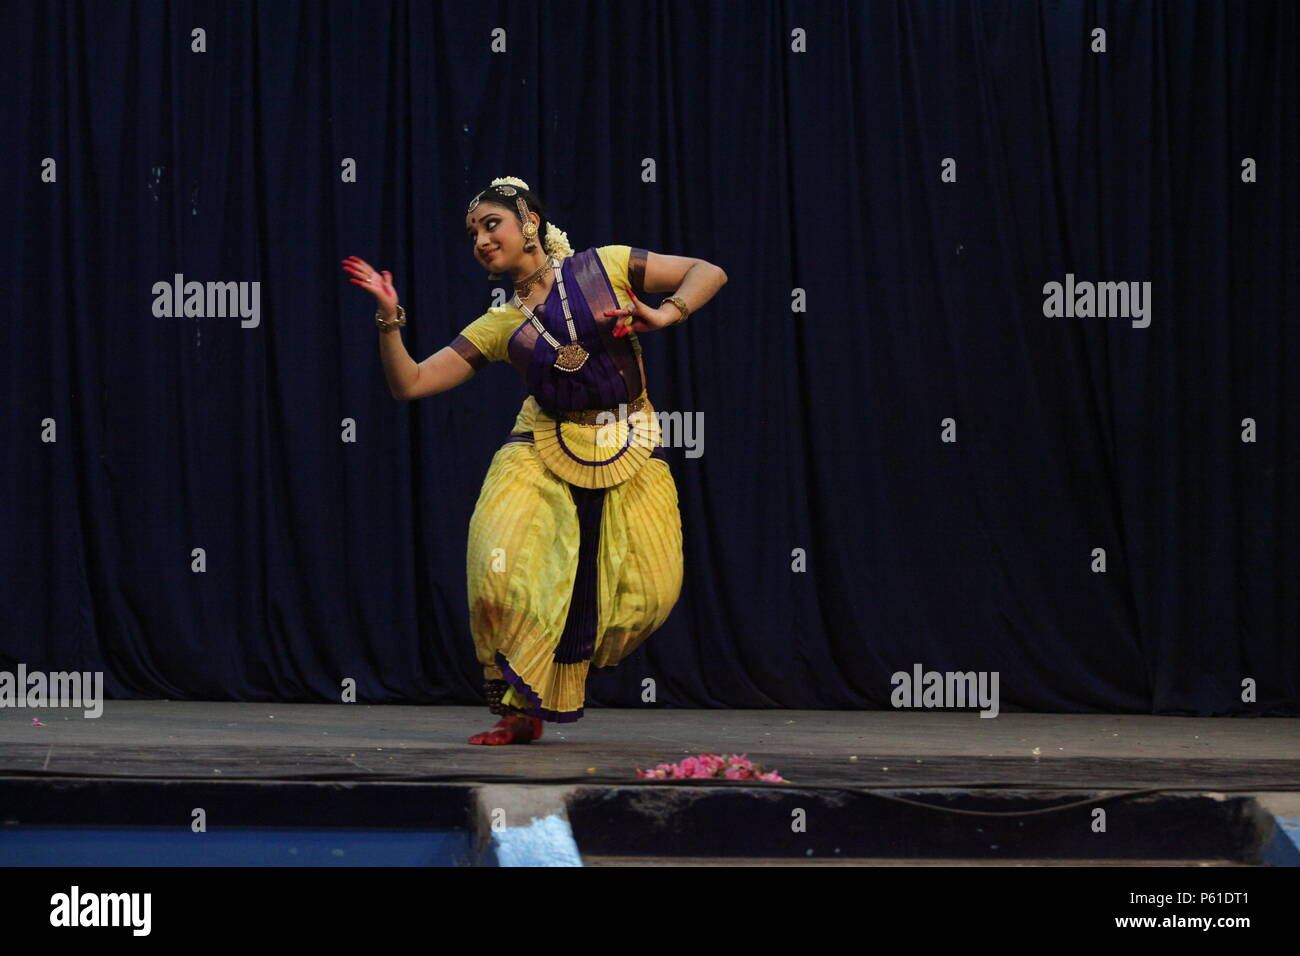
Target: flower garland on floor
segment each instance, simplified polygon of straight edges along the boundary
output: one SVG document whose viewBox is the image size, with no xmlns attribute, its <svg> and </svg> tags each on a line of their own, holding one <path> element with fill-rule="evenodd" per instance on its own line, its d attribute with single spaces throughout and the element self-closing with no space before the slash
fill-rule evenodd
<svg viewBox="0 0 1300 956">
<path fill-rule="evenodd" d="M 689 778 L 718 778 L 752 780 L 761 780 L 771 782 L 788 782 L 774 770 L 770 771 L 749 761 L 744 754 L 732 754 L 726 757 L 716 754 L 702 753 L 695 757 L 689 757 L 678 763 L 662 763 L 650 770 L 637 769 L 637 777 L 682 779 Z"/>
</svg>

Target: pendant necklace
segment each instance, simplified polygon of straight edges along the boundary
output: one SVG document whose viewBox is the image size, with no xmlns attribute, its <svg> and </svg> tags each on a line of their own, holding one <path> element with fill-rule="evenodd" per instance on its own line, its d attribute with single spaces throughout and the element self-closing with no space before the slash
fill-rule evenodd
<svg viewBox="0 0 1300 956">
<path fill-rule="evenodd" d="M 548 264 L 553 269 L 570 337 L 570 344 L 564 346 L 550 334 L 532 310 L 525 306 L 517 293 L 511 302 L 524 313 L 536 329 L 557 352 L 557 357 L 553 365 L 557 370 L 568 372 L 576 371 L 584 365 L 589 354 L 577 341 L 576 329 L 568 303 L 562 272 L 558 262 L 553 257 L 548 259 Z"/>
</svg>

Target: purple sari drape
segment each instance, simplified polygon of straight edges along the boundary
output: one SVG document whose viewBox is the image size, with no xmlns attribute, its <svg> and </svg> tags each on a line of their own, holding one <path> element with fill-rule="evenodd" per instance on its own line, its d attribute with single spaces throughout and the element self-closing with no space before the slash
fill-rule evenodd
<svg viewBox="0 0 1300 956">
<path fill-rule="evenodd" d="M 548 413 L 613 407 L 636 398 L 643 388 L 643 371 L 629 336 L 615 338 L 612 333 L 615 318 L 603 316 L 605 310 L 619 308 L 619 303 L 594 247 L 562 260 L 561 272 L 579 342 L 590 354 L 582 368 L 572 373 L 553 368 L 557 352 L 526 319 L 513 335 L 508 346 L 509 359 L 524 378 L 530 393 Z M 569 344 L 570 337 L 557 282 L 553 284 L 547 299 L 535 309 L 538 318 L 560 345 Z"/>
</svg>

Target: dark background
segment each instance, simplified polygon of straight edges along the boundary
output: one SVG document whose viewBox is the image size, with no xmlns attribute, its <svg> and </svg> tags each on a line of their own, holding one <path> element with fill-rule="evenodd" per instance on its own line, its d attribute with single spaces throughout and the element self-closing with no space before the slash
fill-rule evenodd
<svg viewBox="0 0 1300 956">
<path fill-rule="evenodd" d="M 686 586 L 669 622 L 617 670 L 592 677 L 589 703 L 632 706 L 650 676 L 662 705 L 815 708 L 888 707 L 894 670 L 998 670 L 1003 710 L 1300 714 L 1300 378 L 1297 374 L 1300 20 L 1295 3 L 851 2 L 847 3 L 5 3 L 0 38 L 5 410 L 0 422 L 0 665 L 104 671 L 113 697 L 335 701 L 347 676 L 366 702 L 470 703 L 482 700 L 466 610 L 466 529 L 488 462 L 515 418 L 524 386 L 503 362 L 452 392 L 404 405 L 391 399 L 381 372 L 371 297 L 346 281 L 338 261 L 351 253 L 392 272 L 409 317 L 404 341 L 420 361 L 486 309 L 492 289 L 463 235 L 465 204 L 495 176 L 520 176 L 540 193 L 576 250 L 617 242 L 719 263 L 731 281 L 681 329 L 644 335 L 650 395 L 660 410 L 704 413 L 704 456 L 671 451 L 684 523 Z M 1077 279 L 1152 282 L 1151 327 L 1120 318 L 1044 318 L 1042 285 Z M 186 280 L 260 282 L 262 319 L 154 317 L 152 284 Z M 339 182 L 344 158 L 357 160 L 359 182 Z M 492 28 L 506 29 L 507 53 L 489 51 Z M 57 184 L 40 182 L 43 158 L 57 160 Z M 207 53 L 190 52 L 193 27 L 206 29 Z M 207 573 L 190 571 L 193 547 L 206 548 Z M 1089 51 L 1094 26 L 1107 30 L 1105 54 Z M 957 160 L 957 183 L 940 182 L 943 158 Z M 1258 182 L 1241 182 L 1242 158 L 1258 162 Z M 356 420 L 356 444 L 339 441 L 343 418 Z M 1092 573 L 1092 548 L 1106 549 L 1107 573 Z M 793 28 L 806 30 L 807 53 L 790 52 Z M 1258 703 L 1239 700 L 1246 678 L 1258 681 Z M 1257 422 L 1257 442 L 1241 441 L 1243 417 Z M 657 182 L 642 182 L 643 158 L 657 161 Z M 45 418 L 56 421 L 57 443 L 40 441 Z M 939 441 L 949 416 L 959 441 Z"/>
</svg>

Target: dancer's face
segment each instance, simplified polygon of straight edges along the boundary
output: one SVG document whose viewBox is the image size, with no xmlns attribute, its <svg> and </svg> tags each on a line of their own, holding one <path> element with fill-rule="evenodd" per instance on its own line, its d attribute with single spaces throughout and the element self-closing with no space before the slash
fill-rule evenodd
<svg viewBox="0 0 1300 956">
<path fill-rule="evenodd" d="M 490 272 L 503 273 L 512 271 L 518 266 L 525 241 L 517 213 L 498 205 L 485 201 L 479 203 L 466 217 L 466 235 L 472 241 L 475 259 Z M 530 214 L 530 220 L 539 221 L 535 214 Z"/>
</svg>

